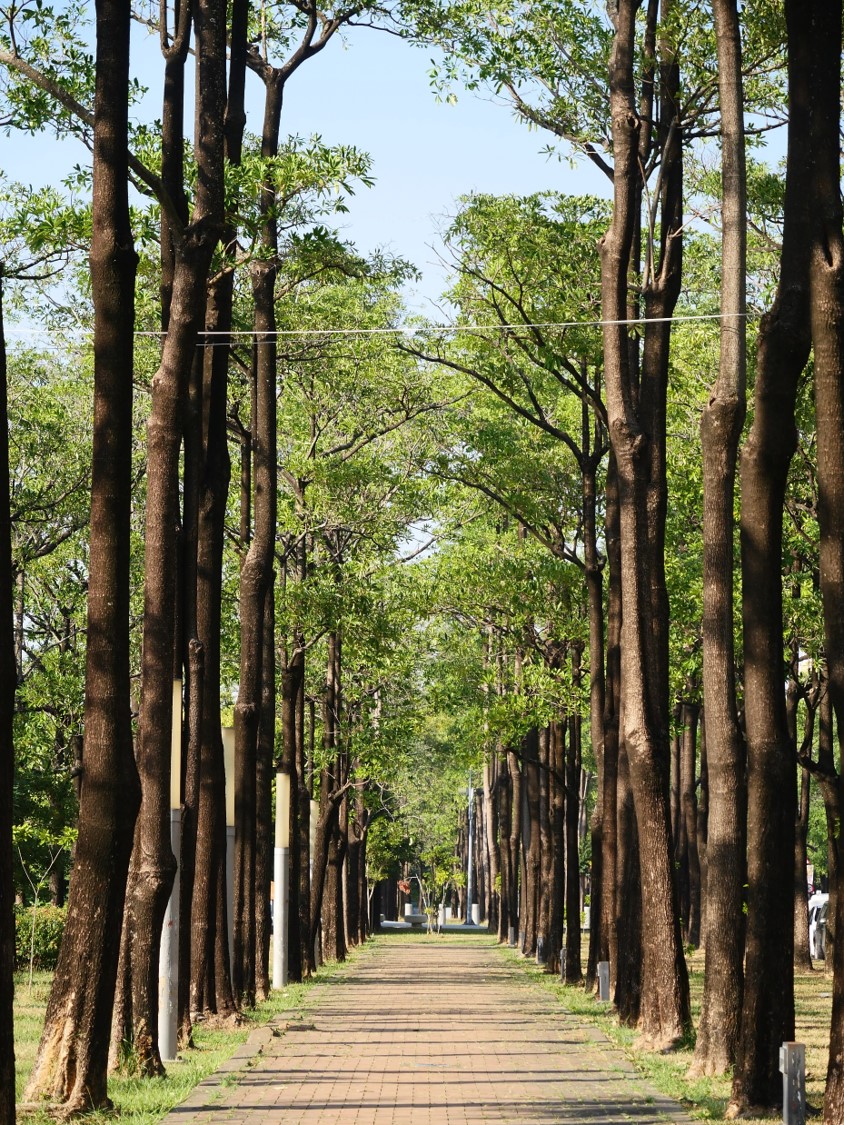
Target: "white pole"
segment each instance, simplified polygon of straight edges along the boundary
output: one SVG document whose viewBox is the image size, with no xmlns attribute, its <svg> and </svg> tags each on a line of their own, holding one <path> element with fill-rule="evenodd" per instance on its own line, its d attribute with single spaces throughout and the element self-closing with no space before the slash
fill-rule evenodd
<svg viewBox="0 0 844 1125">
<path fill-rule="evenodd" d="M 309 838 L 309 865 L 311 886 L 313 889 L 314 869 L 314 858 L 317 828 L 320 810 L 319 802 L 311 800 L 310 805 Z M 314 964 L 319 965 L 320 943 L 318 919 L 311 919 L 315 930 L 314 951 Z"/>
<path fill-rule="evenodd" d="M 289 879 L 290 809 L 290 795 L 291 781 L 289 773 L 278 771 L 276 775 L 276 813 L 274 867 L 273 957 L 272 984 L 276 990 L 286 987 L 288 980 Z"/>
<path fill-rule="evenodd" d="M 178 1046 L 179 943 L 181 815 L 182 686 L 181 680 L 174 680 L 171 744 L 170 801 L 170 824 L 171 846 L 177 865 L 174 881 L 163 922 L 159 963 L 158 1028 L 159 1053 L 162 1060 L 168 1061 L 176 1059 Z"/>
<path fill-rule="evenodd" d="M 473 845 L 474 805 L 474 793 L 472 785 L 472 776 L 470 770 L 468 794 L 468 856 L 466 916 L 465 920 L 466 924 L 474 924 L 472 905 L 474 894 Z"/>
<path fill-rule="evenodd" d="M 233 962 L 234 912 L 234 862 L 235 840 L 235 734 L 234 727 L 221 727 L 224 755 L 226 823 L 226 881 L 228 942 L 230 966 Z"/>
<path fill-rule="evenodd" d="M 159 1051 L 162 1061 L 175 1060 L 177 1056 L 178 1042 L 179 945 L 180 871 L 177 867 L 174 883 L 165 913 L 162 932 L 159 966 L 159 1001 L 158 1024 Z M 171 845 L 178 864 L 180 863 L 181 822 L 181 810 L 177 808 L 170 811 Z"/>
<path fill-rule="evenodd" d="M 314 854 L 315 850 L 317 827 L 319 817 L 320 807 L 319 802 L 311 800 L 310 805 L 309 836 L 309 870 L 311 881 L 313 878 Z"/>
</svg>

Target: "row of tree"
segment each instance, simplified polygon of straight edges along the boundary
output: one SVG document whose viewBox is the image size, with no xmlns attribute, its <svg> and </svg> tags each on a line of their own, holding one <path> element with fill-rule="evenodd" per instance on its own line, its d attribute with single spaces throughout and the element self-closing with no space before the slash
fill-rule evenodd
<svg viewBox="0 0 844 1125">
<path fill-rule="evenodd" d="M 720 357 L 702 418 L 703 508 L 702 644 L 708 796 L 706 984 L 695 1066 L 707 1072 L 735 1065 L 733 1112 L 777 1102 L 777 1045 L 793 1035 L 793 938 L 797 749 L 786 706 L 782 592 L 783 514 L 789 468 L 797 443 L 796 406 L 801 377 L 812 349 L 817 443 L 818 582 L 823 601 L 825 685 L 837 718 L 840 445 L 840 238 L 838 145 L 841 8 L 747 4 L 740 27 L 735 4 L 714 3 L 712 27 L 704 30 L 681 3 L 613 4 L 609 24 L 585 5 L 501 6 L 500 19 L 487 18 L 471 4 L 441 5 L 428 29 L 451 51 L 452 71 L 508 94 L 521 117 L 582 151 L 612 179 L 612 213 L 600 243 L 600 322 L 599 380 L 589 375 L 589 352 L 574 347 L 566 357 L 545 335 L 546 324 L 581 318 L 544 316 L 528 304 L 510 257 L 472 263 L 463 292 L 485 286 L 485 311 L 501 324 L 502 367 L 479 370 L 471 357 L 437 356 L 482 380 L 522 418 L 566 444 L 581 466 L 583 483 L 581 566 L 600 583 L 591 529 L 589 455 L 609 446 L 604 541 L 609 581 L 605 663 L 599 595 L 590 599 L 590 667 L 594 701 L 591 728 L 600 773 L 602 942 L 616 973 L 616 1004 L 657 1047 L 680 1041 L 690 1022 L 669 806 L 670 666 L 666 554 L 668 395 L 675 319 L 683 310 L 684 244 L 688 244 L 686 153 L 694 139 L 714 130 L 722 139 Z M 742 712 L 736 694 L 733 608 L 735 475 L 745 407 L 747 228 L 746 120 L 781 108 L 771 76 L 778 44 L 786 44 L 788 140 L 778 281 L 771 308 L 760 323 L 755 371 L 753 423 L 741 454 Z M 560 424 L 532 381 L 534 363 L 594 411 L 599 435 L 591 445 Z M 639 884 L 643 916 L 641 983 L 626 979 L 615 949 L 629 949 L 630 897 L 619 911 L 618 890 Z M 841 974 L 836 979 L 825 1119 L 840 1120 Z M 527 527 L 563 555 L 567 539 L 532 521 L 510 495 L 506 498 Z M 633 822 L 622 832 L 628 776 L 638 849 L 620 851 L 615 835 L 630 841 Z M 803 754 L 803 765 L 822 774 L 828 793 L 838 785 L 827 753 L 824 767 Z M 608 62 L 607 80 L 596 80 L 598 56 Z M 646 855 L 629 883 L 623 865 L 637 862 Z M 741 922 L 747 883 L 747 936 Z M 710 49 L 699 50 L 703 37 L 715 33 Z"/>
<path fill-rule="evenodd" d="M 82 713 L 64 712 L 67 731 L 85 733 L 74 764 L 80 793 L 67 922 L 38 1055 L 26 1096 L 61 1103 L 67 1112 L 107 1103 L 107 1064 L 129 1050 L 144 1074 L 161 1072 L 157 1040 L 158 962 L 161 926 L 176 867 L 169 840 L 170 749 L 175 679 L 183 684 L 182 808 L 180 1030 L 187 1041 L 195 1014 L 231 1014 L 267 989 L 272 775 L 278 767 L 293 776 L 293 974 L 312 971 L 321 915 L 323 949 L 334 956 L 343 948 L 343 882 L 355 940 L 364 929 L 363 854 L 369 816 L 358 736 L 365 729 L 371 755 L 394 739 L 402 708 L 379 715 L 403 669 L 389 632 L 408 611 L 396 598 L 395 554 L 411 519 L 428 514 L 413 468 L 414 449 L 389 443 L 402 424 L 433 405 L 414 363 L 391 354 L 382 357 L 380 386 L 371 378 L 379 357 L 350 355 L 343 336 L 300 333 L 307 322 L 383 326 L 395 317 L 402 264 L 364 261 L 319 223 L 319 214 L 343 207 L 341 191 L 368 177 L 368 159 L 354 150 L 280 139 L 280 112 L 288 79 L 370 5 L 325 14 L 315 5 L 294 6 L 270 20 L 239 2 L 231 12 L 215 1 L 164 9 L 157 27 L 165 67 L 160 130 L 130 126 L 130 10 L 123 4 L 97 4 L 94 57 L 79 37 L 78 12 L 34 7 L 18 12 L 2 49 L 10 120 L 82 136 L 93 149 L 91 196 L 74 221 L 91 249 L 81 297 L 89 295 L 93 316 L 93 427 L 87 536 L 75 556 L 77 585 L 85 587 L 85 695 Z M 30 222 L 39 202 L 23 189 L 11 198 L 9 227 L 31 259 L 73 257 L 55 201 L 45 194 L 40 228 Z M 227 942 L 225 784 L 220 710 L 232 686 L 236 748 L 233 942 Z M 26 595 L 24 559 L 19 555 L 19 676 L 43 674 L 49 647 Z M 245 134 L 246 73 L 258 76 L 265 98 L 262 135 Z M 189 70 L 196 72 L 193 148 L 183 134 Z M 136 333 L 160 325 L 161 350 L 151 369 Z M 136 381 L 143 390 L 144 442 L 135 464 L 134 395 Z M 237 608 L 237 667 L 222 642 L 233 603 Z M 276 757 L 276 668 L 280 650 L 282 752 Z M 240 490 L 230 491 L 230 440 L 240 449 Z M 324 691 L 306 682 L 305 657 L 323 667 Z M 312 797 L 320 801 L 314 853 L 308 862 Z M 3 873 L 4 922 L 13 884 Z M 285 352 L 285 321 L 300 332 Z M 142 637 L 131 630 L 133 611 L 141 617 Z M 78 273 L 64 299 L 78 299 Z M 279 469 L 285 498 L 279 513 Z"/>
<path fill-rule="evenodd" d="M 92 194 L 88 211 L 19 192 L 11 215 L 50 214 L 24 239 L 29 257 L 73 258 L 69 231 L 90 232 L 90 294 L 94 317 L 91 509 L 81 520 L 55 508 L 28 558 L 20 534 L 8 583 L 7 647 L 28 705 L 17 729 L 51 715 L 51 757 L 81 781 L 68 925 L 30 1093 L 76 1108 L 105 1103 L 108 1045 L 129 1044 L 149 1074 L 160 1068 L 156 1042 L 158 939 L 174 871 L 168 816 L 173 677 L 184 681 L 182 926 L 180 1024 L 187 1039 L 193 1013 L 228 1014 L 266 992 L 272 775 L 278 767 L 293 779 L 291 942 L 293 976 L 314 971 L 317 939 L 329 957 L 366 934 L 368 892 L 391 856 L 415 854 L 448 880 L 457 822 L 453 800 L 442 824 L 416 794 L 424 756 L 443 743 L 483 772 L 483 858 L 489 913 L 501 936 L 556 969 L 566 920 L 566 978 L 578 980 L 583 807 L 590 802 L 591 922 L 587 985 L 600 958 L 611 961 L 616 1009 L 659 1049 L 682 1041 L 691 1025 L 683 940 L 706 946 L 706 982 L 694 1067 L 709 1074 L 735 1066 L 733 1112 L 779 1101 L 778 1045 L 793 1036 L 794 921 L 800 917 L 811 776 L 819 780 L 830 830 L 830 888 L 836 892 L 840 789 L 831 729 L 841 707 L 841 325 L 839 155 L 841 5 L 752 3 L 714 0 L 711 22 L 682 0 L 618 0 L 606 19 L 592 4 L 430 3 L 327 13 L 303 3 L 272 17 L 239 1 L 227 17 L 207 0 L 159 28 L 166 72 L 160 132 L 128 128 L 129 14 L 106 0 L 97 7 L 96 58 L 75 49 L 55 68 L 49 46 L 69 15 L 33 7 L 3 47 L 10 118 L 82 134 L 94 147 Z M 388 22 L 445 50 L 444 83 L 488 84 L 511 99 L 519 115 L 605 172 L 613 199 L 468 197 L 448 232 L 456 329 L 389 338 L 401 315 L 402 263 L 363 261 L 319 223 L 331 192 L 370 175 L 362 154 L 280 141 L 280 108 L 288 79 L 350 22 Z M 234 935 L 229 959 L 221 704 L 233 703 L 237 750 Z M 85 635 L 85 708 L 48 686 L 49 710 L 28 693 Z M 745 159 L 746 139 L 788 116 L 786 183 Z M 844 965 L 836 973 L 825 1121 L 841 1119 Z M 752 426 L 741 450 L 741 553 L 735 544 L 736 474 L 746 405 L 747 297 L 764 315 L 753 360 Z M 36 608 L 38 541 L 45 555 L 68 549 L 58 620 Z M 245 78 L 253 71 L 267 96 L 261 141 L 245 134 Z M 181 125 L 190 43 L 197 73 L 195 144 L 188 154 Z M 162 344 L 151 365 L 134 332 L 159 319 Z M 720 137 L 721 176 L 706 168 L 707 137 Z M 741 557 L 741 629 L 733 591 Z M 702 702 L 706 739 L 698 755 L 696 732 Z M 151 201 L 129 206 L 128 182 Z M 701 220 L 717 213 L 714 240 Z"/>
</svg>

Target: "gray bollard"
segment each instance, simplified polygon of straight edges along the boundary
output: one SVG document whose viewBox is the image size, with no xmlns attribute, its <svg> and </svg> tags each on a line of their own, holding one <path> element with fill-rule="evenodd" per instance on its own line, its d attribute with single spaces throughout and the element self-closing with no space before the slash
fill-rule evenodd
<svg viewBox="0 0 844 1125">
<path fill-rule="evenodd" d="M 599 999 L 606 1002 L 610 1001 L 610 965 L 609 961 L 600 961 L 598 965 Z"/>
<path fill-rule="evenodd" d="M 785 1041 L 780 1049 L 780 1070 L 783 1075 L 783 1113 L 782 1118 L 784 1125 L 805 1125 L 806 1119 L 805 1084 L 805 1044 Z"/>
<path fill-rule="evenodd" d="M 565 981 L 566 948 L 564 944 L 560 951 L 560 977 L 561 983 Z"/>
<path fill-rule="evenodd" d="M 544 965 L 547 963 L 546 944 L 545 936 L 540 936 L 537 938 L 536 961 L 537 965 Z"/>
</svg>

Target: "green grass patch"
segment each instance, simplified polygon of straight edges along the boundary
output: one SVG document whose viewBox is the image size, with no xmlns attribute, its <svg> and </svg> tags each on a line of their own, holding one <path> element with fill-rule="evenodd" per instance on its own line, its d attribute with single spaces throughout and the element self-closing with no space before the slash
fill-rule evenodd
<svg viewBox="0 0 844 1125">
<path fill-rule="evenodd" d="M 313 987 L 343 975 L 349 965 L 325 965 L 311 981 L 275 991 L 252 1011 L 245 1011 L 239 1027 L 215 1027 L 203 1021 L 194 1026 L 194 1047 L 181 1053 L 178 1060 L 166 1064 L 166 1076 L 151 1079 L 118 1074 L 109 1077 L 109 1095 L 114 1103 L 115 1111 L 91 1113 L 85 1119 L 93 1125 L 112 1121 L 116 1115 L 129 1125 L 153 1125 L 188 1096 L 195 1086 L 225 1063 L 245 1041 L 252 1030 L 285 1015 L 298 1019 L 306 1008 Z M 46 1009 L 52 977 L 50 973 L 35 973 L 31 990 L 28 981 L 28 972 L 16 975 L 15 1007 L 16 1097 L 21 1101 L 24 1088 L 34 1063 Z M 53 1119 L 45 1112 L 28 1112 L 18 1117 L 29 1125 L 53 1125 Z M 224 1075 L 224 1081 L 231 1083 L 238 1081 L 237 1074 Z M 356 950 L 349 957 L 357 957 Z"/>
</svg>

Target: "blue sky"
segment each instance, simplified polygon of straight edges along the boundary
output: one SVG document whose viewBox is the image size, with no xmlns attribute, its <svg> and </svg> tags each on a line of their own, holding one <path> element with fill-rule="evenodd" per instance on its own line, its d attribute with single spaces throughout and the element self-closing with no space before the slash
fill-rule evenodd
<svg viewBox="0 0 844 1125">
<path fill-rule="evenodd" d="M 586 162 L 575 167 L 541 152 L 549 138 L 515 121 L 507 104 L 460 91 L 456 106 L 437 102 L 428 80 L 433 52 L 371 29 L 352 29 L 346 43 L 335 38 L 321 54 L 304 65 L 291 80 L 286 93 L 282 132 L 307 136 L 318 132 L 326 142 L 353 144 L 372 154 L 376 186 L 349 199 L 350 214 L 338 217 L 344 234 L 365 253 L 381 246 L 412 261 L 424 276 L 408 293 L 411 308 L 429 313 L 446 280 L 436 255 L 439 228 L 455 210 L 458 196 L 471 191 L 526 193 L 549 189 L 580 193 L 607 194 L 607 181 Z M 88 155 L 77 142 L 58 143 L 48 137 L 13 137 L 2 138 L 3 164 L 8 177 L 35 184 L 64 175 L 74 163 L 87 161 Z M 134 68 L 150 91 L 141 110 L 154 118 L 160 115 L 161 62 L 156 40 L 139 29 L 134 36 Z M 260 132 L 262 112 L 259 80 L 249 75 L 248 96 L 249 130 Z"/>
<path fill-rule="evenodd" d="M 318 132 L 328 141 L 352 143 L 372 154 L 377 185 L 352 199 L 345 225 L 347 234 L 363 251 L 383 246 L 410 259 L 425 274 L 415 293 L 420 308 L 443 289 L 443 274 L 434 249 L 444 218 L 454 213 L 459 195 L 472 191 L 526 193 L 548 189 L 606 194 L 607 181 L 585 163 L 572 170 L 568 163 L 540 153 L 549 138 L 515 121 L 507 105 L 459 91 L 457 105 L 437 103 L 428 78 L 433 53 L 375 31 L 357 30 L 347 49 L 335 42 L 298 72 L 288 87 L 284 120 L 288 132 L 306 134 Z"/>
</svg>

